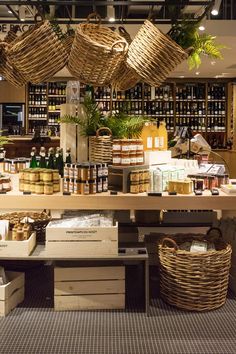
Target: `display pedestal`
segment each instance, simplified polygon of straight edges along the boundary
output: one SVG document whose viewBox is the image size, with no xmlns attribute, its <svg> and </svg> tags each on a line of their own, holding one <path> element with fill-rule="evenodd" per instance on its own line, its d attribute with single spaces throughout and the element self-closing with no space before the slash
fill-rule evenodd
<svg viewBox="0 0 236 354">
<path fill-rule="evenodd" d="M 88 138 L 84 137 L 80 135 L 80 128 L 77 124 L 61 123 L 60 134 L 61 135 L 60 142 L 60 147 L 63 148 L 64 159 L 65 159 L 66 149 L 69 148 L 71 149 L 71 155 L 72 161 L 83 162 L 88 161 Z M 62 104 L 61 107 L 61 117 L 66 115 L 75 116 L 81 117 L 82 119 L 86 119 L 83 107 L 81 104 L 77 105 L 73 104 Z"/>
</svg>

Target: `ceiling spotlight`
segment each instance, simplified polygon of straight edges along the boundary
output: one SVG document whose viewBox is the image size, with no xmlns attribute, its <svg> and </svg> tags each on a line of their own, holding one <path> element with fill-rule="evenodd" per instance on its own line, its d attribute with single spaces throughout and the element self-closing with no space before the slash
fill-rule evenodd
<svg viewBox="0 0 236 354">
<path fill-rule="evenodd" d="M 108 21 L 112 23 L 113 22 L 115 22 L 115 18 L 114 17 L 110 17 L 109 16 Z"/>
<path fill-rule="evenodd" d="M 12 14 L 12 11 L 10 10 L 7 11 L 9 12 L 7 13 Z"/>
<path fill-rule="evenodd" d="M 202 31 L 204 31 L 206 27 L 206 17 L 204 17 L 199 26 L 199 30 Z"/>
<path fill-rule="evenodd" d="M 180 78 L 184 78 L 186 76 L 182 75 L 180 76 L 178 77 Z"/>
<path fill-rule="evenodd" d="M 197 75 L 198 75 L 201 73 L 199 72 L 194 73 Z"/>
<path fill-rule="evenodd" d="M 215 0 L 215 3 L 211 11 L 211 13 L 213 16 L 217 16 L 219 14 L 219 10 L 221 5 L 222 0 Z"/>
</svg>

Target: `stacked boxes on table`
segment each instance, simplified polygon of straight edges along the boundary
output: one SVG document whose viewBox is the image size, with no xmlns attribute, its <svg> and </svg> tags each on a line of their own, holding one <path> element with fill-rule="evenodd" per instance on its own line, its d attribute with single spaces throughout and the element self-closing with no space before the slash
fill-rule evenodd
<svg viewBox="0 0 236 354">
<path fill-rule="evenodd" d="M 81 310 L 104 309 L 125 309 L 125 266 L 101 266 L 99 267 L 82 267 L 70 268 L 56 267 L 54 271 L 54 307 L 56 311 L 65 310 Z"/>
<path fill-rule="evenodd" d="M 24 273 L 6 271 L 6 276 L 9 281 L 8 283 L 0 286 L 0 316 L 5 316 L 19 304 L 24 301 L 24 288 L 25 278 Z"/>
</svg>

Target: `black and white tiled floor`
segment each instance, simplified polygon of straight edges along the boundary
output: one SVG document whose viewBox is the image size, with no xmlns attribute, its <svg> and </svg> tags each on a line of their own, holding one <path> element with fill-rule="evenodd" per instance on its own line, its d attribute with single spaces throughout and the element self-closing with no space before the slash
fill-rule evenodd
<svg viewBox="0 0 236 354">
<path fill-rule="evenodd" d="M 53 312 L 52 287 L 45 285 L 50 283 L 51 274 L 48 267 L 39 266 L 26 272 L 26 296 L 25 301 L 5 318 L 0 318 L 0 354 L 143 354 L 236 354 L 236 298 L 229 296 L 224 307 L 214 311 L 205 313 L 196 313 L 179 311 L 167 305 L 158 298 L 152 298 L 151 303 L 151 316 L 147 317 L 140 307 L 139 302 L 133 301 L 132 297 L 128 299 L 129 305 L 127 311 L 61 312 Z"/>
</svg>

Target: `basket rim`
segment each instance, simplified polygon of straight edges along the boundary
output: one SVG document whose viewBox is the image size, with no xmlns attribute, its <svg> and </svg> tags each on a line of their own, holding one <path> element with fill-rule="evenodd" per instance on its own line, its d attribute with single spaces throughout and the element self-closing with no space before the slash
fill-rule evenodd
<svg viewBox="0 0 236 354">
<path fill-rule="evenodd" d="M 114 32 L 107 27 L 100 25 L 99 28 L 97 24 L 89 23 L 85 22 L 87 23 L 82 23 L 78 25 L 76 35 L 78 34 L 83 37 L 84 40 L 95 46 L 108 51 L 108 52 L 113 51 L 117 52 L 117 54 L 120 53 L 124 53 L 125 55 L 126 51 L 123 49 L 121 50 L 117 48 L 113 48 L 112 50 L 112 46 L 110 47 L 107 45 L 101 44 L 98 42 L 93 41 L 83 30 L 83 27 L 87 27 L 90 26 L 94 28 L 97 27 L 98 31 L 99 29 L 100 28 L 105 29 L 106 32 L 113 35 L 114 35 L 114 33 L 117 38 L 114 42 L 113 44 L 118 41 L 124 42 L 127 46 L 129 45 L 125 38 Z"/>
<path fill-rule="evenodd" d="M 187 255 L 191 257 L 197 257 L 206 256 L 218 255 L 222 253 L 228 253 L 228 252 L 232 253 L 232 248 L 230 244 L 229 243 L 225 243 L 225 248 L 224 248 L 221 250 L 211 250 L 203 252 L 192 252 L 184 250 L 179 250 L 181 249 L 175 250 L 174 248 L 163 246 L 160 243 L 158 246 L 160 252 L 164 251 L 162 250 L 164 249 L 170 253 L 177 255 Z"/>
</svg>

